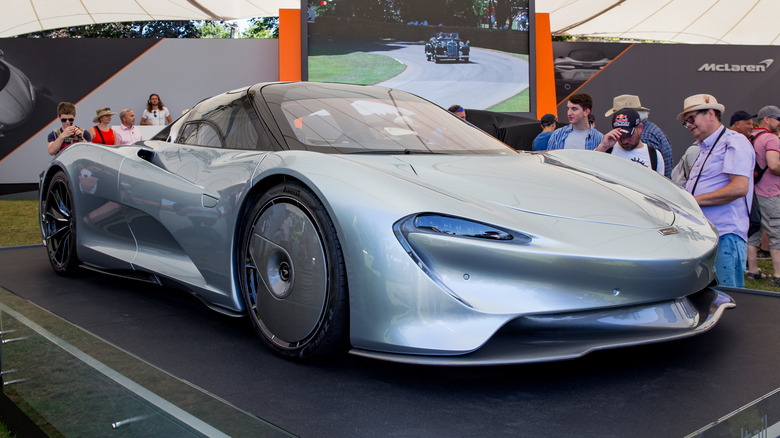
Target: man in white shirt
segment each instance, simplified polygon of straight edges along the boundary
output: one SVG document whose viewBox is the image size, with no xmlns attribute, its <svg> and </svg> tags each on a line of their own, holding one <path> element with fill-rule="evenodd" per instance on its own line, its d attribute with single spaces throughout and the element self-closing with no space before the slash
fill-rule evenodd
<svg viewBox="0 0 780 438">
<path fill-rule="evenodd" d="M 663 176 L 665 170 L 663 157 L 660 152 L 653 147 L 642 142 L 640 138 L 643 127 L 639 115 L 634 109 L 624 108 L 612 114 L 612 125 L 613 129 L 606 134 L 596 150 L 631 160 L 655 171 Z M 615 147 L 616 143 L 621 147 Z"/>
</svg>

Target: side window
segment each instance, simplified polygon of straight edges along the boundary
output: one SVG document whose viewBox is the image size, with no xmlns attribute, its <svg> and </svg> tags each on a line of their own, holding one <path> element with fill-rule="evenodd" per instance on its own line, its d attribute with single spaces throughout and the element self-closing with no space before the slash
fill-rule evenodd
<svg viewBox="0 0 780 438">
<path fill-rule="evenodd" d="M 273 150 L 273 144 L 257 115 L 248 98 L 231 95 L 223 95 L 202 102 L 191 110 L 191 119 L 187 121 L 178 136 L 176 142 L 186 144 L 223 148 L 250 150 Z"/>
<path fill-rule="evenodd" d="M 177 143 L 221 148 L 225 147 L 219 128 L 208 122 L 200 121 L 187 123 L 179 136 Z"/>
<path fill-rule="evenodd" d="M 249 112 L 252 110 L 244 99 L 237 99 L 227 104 L 219 106 L 203 114 L 203 118 L 211 122 L 218 127 L 224 135 L 225 147 L 237 149 L 255 149 L 258 141 L 258 134 L 251 120 Z"/>
</svg>

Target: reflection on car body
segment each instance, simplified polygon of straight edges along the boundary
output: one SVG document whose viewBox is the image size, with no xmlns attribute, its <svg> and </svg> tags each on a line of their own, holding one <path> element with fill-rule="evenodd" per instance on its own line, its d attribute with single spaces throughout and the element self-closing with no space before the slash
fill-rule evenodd
<svg viewBox="0 0 780 438">
<path fill-rule="evenodd" d="M 215 309 L 235 316 L 248 315 L 263 343 L 280 356 L 298 360 L 314 360 L 345 352 L 392 361 L 453 365 L 515 363 L 572 358 L 594 350 L 668 340 L 698 334 L 711 328 L 733 301 L 712 286 L 717 234 L 690 195 L 659 175 L 621 159 L 588 151 L 518 152 L 431 103 L 403 91 L 370 86 L 303 82 L 258 84 L 205 99 L 150 140 L 123 147 L 78 143 L 59 153 L 41 177 L 41 227 L 51 265 L 60 274 L 70 274 L 82 267 L 157 283 L 181 286 Z M 78 189 L 80 171 L 100 178 L 95 191 Z"/>
</svg>

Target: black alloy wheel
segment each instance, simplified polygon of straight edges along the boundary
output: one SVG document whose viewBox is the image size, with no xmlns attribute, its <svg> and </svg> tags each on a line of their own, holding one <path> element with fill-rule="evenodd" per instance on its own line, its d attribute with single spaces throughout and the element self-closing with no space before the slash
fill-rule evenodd
<svg viewBox="0 0 780 438">
<path fill-rule="evenodd" d="M 77 272 L 79 264 L 76 252 L 76 227 L 75 212 L 73 206 L 73 199 L 68 178 L 63 171 L 58 171 L 49 183 L 41 207 L 41 224 L 44 242 L 49 260 L 54 271 L 60 274 L 67 275 Z"/>
</svg>

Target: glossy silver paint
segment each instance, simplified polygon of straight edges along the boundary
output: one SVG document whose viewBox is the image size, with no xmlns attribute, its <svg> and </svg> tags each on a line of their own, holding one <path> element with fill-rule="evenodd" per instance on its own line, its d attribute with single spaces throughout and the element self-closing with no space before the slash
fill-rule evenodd
<svg viewBox="0 0 780 438">
<path fill-rule="evenodd" d="M 501 152 L 481 155 L 408 153 L 344 154 L 297 150 L 282 127 L 285 123 L 261 105 L 256 108 L 273 141 L 286 140 L 264 151 L 176 144 L 171 141 L 206 110 L 208 100 L 172 125 L 169 138 L 120 147 L 77 143 L 58 155 L 42 178 L 42 194 L 55 170 L 63 169 L 74 183 L 78 257 L 85 266 L 109 272 L 177 282 L 218 310 L 237 315 L 246 312 L 237 275 L 243 267 L 237 243 L 247 224 L 243 219 L 257 195 L 282 180 L 297 180 L 311 190 L 322 203 L 334 225 L 344 260 L 349 294 L 349 340 L 354 354 L 396 361 L 436 364 L 485 364 L 531 362 L 575 357 L 597 349 L 662 341 L 697 334 L 710 328 L 734 301 L 711 287 L 717 234 L 691 196 L 661 176 L 628 161 L 592 151 L 553 151 L 542 153 L 516 153 L 453 117 L 452 129 L 469 129 L 468 135 Z M 273 226 L 253 235 L 250 245 L 251 259 L 264 285 L 257 303 L 269 333 L 284 333 L 291 338 L 304 337 L 319 320 L 327 278 L 318 234 L 303 235 L 312 247 L 295 250 L 279 245 L 274 235 L 286 231 L 280 216 L 297 222 L 305 234 L 313 228 L 300 207 L 272 206 L 253 223 L 269 220 Z M 83 194 L 76 182 L 84 167 L 99 175 L 99 196 Z M 225 101 L 247 93 L 240 89 L 215 98 Z M 262 96 L 260 84 L 248 92 L 257 100 Z M 445 110 L 426 103 L 437 116 Z M 333 94 L 352 88 L 340 84 Z M 313 260 L 301 273 L 304 260 Z M 84 221 L 91 214 L 100 219 Z"/>
</svg>

